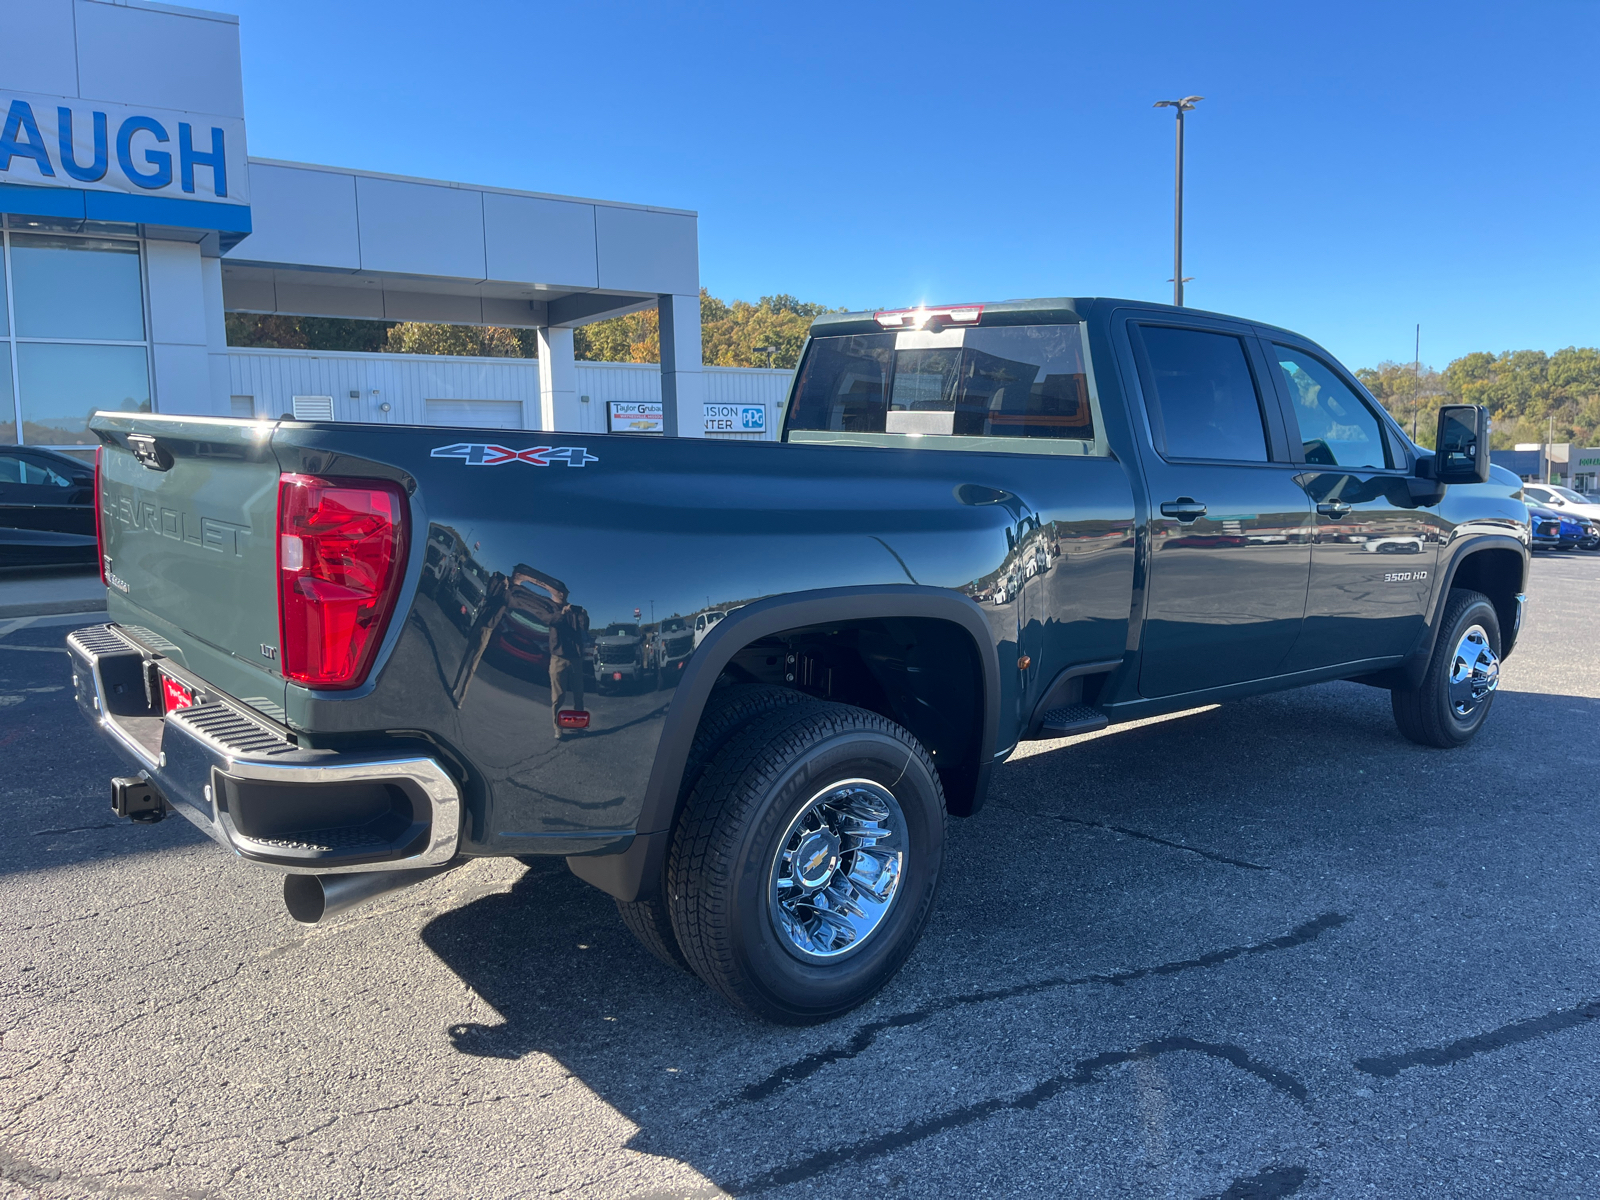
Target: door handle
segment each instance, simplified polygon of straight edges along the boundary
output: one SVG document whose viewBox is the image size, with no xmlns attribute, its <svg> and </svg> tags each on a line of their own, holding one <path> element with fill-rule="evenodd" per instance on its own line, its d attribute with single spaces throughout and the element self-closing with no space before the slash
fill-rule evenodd
<svg viewBox="0 0 1600 1200">
<path fill-rule="evenodd" d="M 1160 508 L 1162 515 L 1175 518 L 1182 524 L 1190 523 L 1207 513 L 1207 506 L 1203 503 L 1199 503 L 1188 497 L 1180 497 L 1175 501 L 1161 503 Z"/>
<path fill-rule="evenodd" d="M 1352 507 L 1348 502 L 1337 501 L 1318 503 L 1317 512 L 1322 515 L 1335 519 L 1339 519 L 1350 512 Z"/>
</svg>

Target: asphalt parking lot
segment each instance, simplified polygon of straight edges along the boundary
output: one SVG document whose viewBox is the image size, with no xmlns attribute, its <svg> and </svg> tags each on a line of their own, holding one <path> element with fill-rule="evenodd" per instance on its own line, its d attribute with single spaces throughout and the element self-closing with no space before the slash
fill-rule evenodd
<svg viewBox="0 0 1600 1200">
<path fill-rule="evenodd" d="M 945 890 L 918 954 L 875 1003 L 830 1025 L 796 1031 L 755 1024 L 637 950 L 608 900 L 553 863 L 482 862 L 389 897 L 325 928 L 299 928 L 282 913 L 277 878 L 235 863 L 177 818 L 146 828 L 112 820 L 104 780 L 122 769 L 73 709 L 60 642 L 74 616 L 0 625 L 0 1029 L 0 1195 L 51 1197 L 602 1197 L 1043 1195 L 1176 1197 L 1591 1196 L 1600 1193 L 1600 751 L 1600 654 L 1595 644 L 1600 557 L 1550 555 L 1534 563 L 1530 619 L 1484 734 L 1462 752 L 1425 751 L 1398 737 L 1384 693 L 1347 683 L 1288 693 L 1030 748 L 999 770 L 987 810 L 951 828 Z"/>
</svg>

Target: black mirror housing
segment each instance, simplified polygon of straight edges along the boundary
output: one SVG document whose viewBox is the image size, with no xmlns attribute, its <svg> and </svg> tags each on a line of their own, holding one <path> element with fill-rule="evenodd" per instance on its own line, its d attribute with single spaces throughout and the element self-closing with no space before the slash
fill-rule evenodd
<svg viewBox="0 0 1600 1200">
<path fill-rule="evenodd" d="M 1432 476 L 1441 484 L 1488 482 L 1490 466 L 1490 421 L 1486 407 L 1471 405 L 1446 405 L 1439 409 Z"/>
</svg>

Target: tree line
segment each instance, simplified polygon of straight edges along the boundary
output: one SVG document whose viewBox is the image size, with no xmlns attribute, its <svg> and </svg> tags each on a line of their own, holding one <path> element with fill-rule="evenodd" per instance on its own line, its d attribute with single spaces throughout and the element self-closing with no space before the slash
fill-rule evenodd
<svg viewBox="0 0 1600 1200">
<path fill-rule="evenodd" d="M 409 322 L 231 313 L 227 314 L 227 344 L 235 347 L 429 354 L 483 357 L 537 358 L 536 334 L 533 329 Z M 790 295 L 763 296 L 756 304 L 741 300 L 726 302 L 701 289 L 702 362 L 717 366 L 794 368 L 813 318 L 831 310 L 825 305 L 803 302 Z M 654 307 L 574 329 L 574 354 L 581 361 L 656 363 L 660 360 L 659 318 Z"/>
<path fill-rule="evenodd" d="M 1355 371 L 1358 378 L 1409 431 L 1415 422 L 1417 441 L 1431 447 L 1440 405 L 1462 403 L 1485 405 L 1491 412 L 1493 448 L 1504 449 L 1519 443 L 1570 442 L 1586 446 L 1600 445 L 1600 350 L 1590 347 L 1569 347 L 1550 354 L 1536 350 L 1471 353 L 1451 361 L 1442 372 L 1418 364 L 1388 362 Z"/>
<path fill-rule="evenodd" d="M 1431 447 L 1440 405 L 1454 403 L 1483 404 L 1492 412 L 1494 448 L 1548 440 L 1600 446 L 1600 348 L 1569 347 L 1550 354 L 1536 350 L 1471 353 L 1451 361 L 1441 372 L 1425 365 L 1387 361 L 1355 372 L 1358 378 L 1421 444 Z M 538 356 L 533 329 L 232 313 L 227 315 L 228 341 L 231 346 L 525 358 Z M 833 309 L 783 294 L 728 303 L 701 290 L 702 362 L 720 366 L 794 368 L 812 319 Z M 575 329 L 575 356 L 582 361 L 659 363 L 659 320 L 653 307 Z"/>
</svg>

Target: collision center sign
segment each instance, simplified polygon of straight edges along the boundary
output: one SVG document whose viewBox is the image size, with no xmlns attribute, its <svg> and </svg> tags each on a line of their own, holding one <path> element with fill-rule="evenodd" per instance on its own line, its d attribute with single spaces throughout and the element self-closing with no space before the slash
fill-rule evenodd
<svg viewBox="0 0 1600 1200">
<path fill-rule="evenodd" d="M 0 182 L 102 191 L 247 206 L 249 186 L 243 119 L 115 104 L 0 90 Z"/>
<path fill-rule="evenodd" d="M 709 433 L 757 433 L 766 431 L 766 407 L 760 404 L 704 404 L 704 432 Z"/>
</svg>

